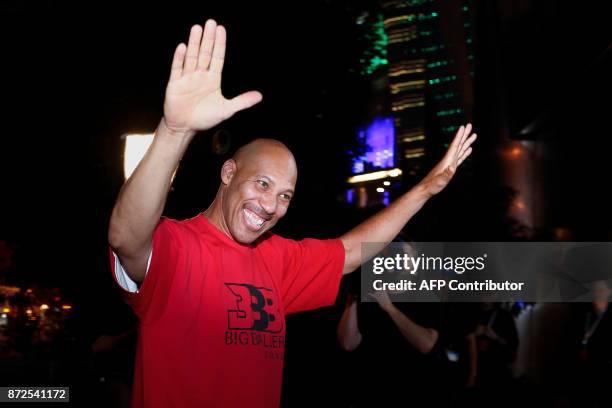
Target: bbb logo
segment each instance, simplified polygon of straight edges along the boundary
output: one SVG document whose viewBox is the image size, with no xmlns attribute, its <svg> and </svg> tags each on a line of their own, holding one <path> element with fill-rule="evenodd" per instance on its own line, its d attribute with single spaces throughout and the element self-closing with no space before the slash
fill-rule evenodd
<svg viewBox="0 0 612 408">
<path fill-rule="evenodd" d="M 273 291 L 267 288 L 260 287 L 256 287 L 250 284 L 225 283 L 226 286 L 234 297 L 235 306 L 228 310 L 228 329 L 233 330 L 253 330 L 274 333 L 282 332 L 283 327 L 283 320 L 277 307 L 276 300 Z"/>
</svg>

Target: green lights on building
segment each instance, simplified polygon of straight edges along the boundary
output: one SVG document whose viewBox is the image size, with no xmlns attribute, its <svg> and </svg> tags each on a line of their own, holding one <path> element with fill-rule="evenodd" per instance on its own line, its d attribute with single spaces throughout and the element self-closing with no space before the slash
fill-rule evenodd
<svg viewBox="0 0 612 408">
<path fill-rule="evenodd" d="M 449 82 L 457 79 L 457 76 L 453 75 L 449 75 L 451 76 L 448 76 L 437 78 L 430 79 L 428 82 L 431 86 L 432 85 L 438 84 L 444 82 Z"/>
<path fill-rule="evenodd" d="M 457 97 L 459 93 L 455 92 L 446 92 L 448 93 L 434 95 L 433 99 L 434 98 L 436 100 L 443 100 Z"/>
<path fill-rule="evenodd" d="M 435 114 L 439 117 L 446 116 L 447 116 L 455 114 L 459 114 L 463 112 L 463 109 L 459 108 L 456 109 L 452 109 L 439 111 Z"/>
<path fill-rule="evenodd" d="M 388 37 L 385 31 L 383 16 L 378 14 L 375 21 L 371 24 L 371 28 L 368 33 L 365 34 L 365 39 L 371 46 L 363 51 L 363 57 L 359 60 L 363 64 L 360 72 L 363 75 L 368 75 L 374 72 L 382 65 L 387 65 L 388 63 L 387 55 Z"/>
<path fill-rule="evenodd" d="M 445 48 L 445 45 L 441 44 L 440 45 L 436 45 L 427 47 L 421 48 L 421 52 L 426 53 L 430 53 L 435 52 L 441 50 Z"/>
<path fill-rule="evenodd" d="M 432 2 L 436 0 L 406 0 L 401 3 L 403 3 L 402 6 L 405 7 L 411 7 L 424 5 L 424 4 Z"/>
<path fill-rule="evenodd" d="M 460 126 L 454 125 L 452 126 L 442 127 L 442 131 L 446 133 L 452 133 L 456 131 L 459 127 Z"/>
<path fill-rule="evenodd" d="M 444 60 L 432 62 L 427 64 L 426 67 L 429 68 L 434 68 L 438 67 L 445 66 L 455 61 L 451 60 L 453 59 L 447 60 L 449 59 L 445 60 Z"/>
</svg>

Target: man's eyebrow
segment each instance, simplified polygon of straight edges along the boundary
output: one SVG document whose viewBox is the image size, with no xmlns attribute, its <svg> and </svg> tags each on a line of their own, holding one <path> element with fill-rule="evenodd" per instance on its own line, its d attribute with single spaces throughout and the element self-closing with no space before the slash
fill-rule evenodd
<svg viewBox="0 0 612 408">
<path fill-rule="evenodd" d="M 274 183 L 274 180 L 268 176 L 262 174 L 258 174 L 254 177 L 258 178 L 262 178 L 266 179 L 266 180 L 271 182 Z"/>
</svg>

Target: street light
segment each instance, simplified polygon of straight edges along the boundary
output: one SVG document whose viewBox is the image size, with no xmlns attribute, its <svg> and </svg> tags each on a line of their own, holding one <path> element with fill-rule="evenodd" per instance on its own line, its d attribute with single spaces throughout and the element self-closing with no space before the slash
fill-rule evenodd
<svg viewBox="0 0 612 408">
<path fill-rule="evenodd" d="M 126 181 L 129 178 L 137 166 L 144 156 L 153 141 L 153 134 L 128 134 L 121 137 L 125 139 L 124 160 L 124 177 Z"/>
</svg>

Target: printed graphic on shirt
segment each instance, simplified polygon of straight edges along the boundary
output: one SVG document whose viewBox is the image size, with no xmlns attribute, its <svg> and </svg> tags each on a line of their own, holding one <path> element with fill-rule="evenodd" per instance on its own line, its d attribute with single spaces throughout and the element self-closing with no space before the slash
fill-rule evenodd
<svg viewBox="0 0 612 408">
<path fill-rule="evenodd" d="M 283 359 L 283 354 L 282 350 L 278 352 L 272 350 L 277 349 L 284 349 L 285 336 L 276 334 L 282 332 L 284 328 L 284 321 L 278 308 L 278 301 L 273 291 L 268 288 L 255 286 L 250 284 L 228 283 L 225 284 L 232 296 L 231 306 L 228 310 L 228 329 L 225 334 L 225 345 L 258 346 L 265 348 L 265 359 Z"/>
</svg>

